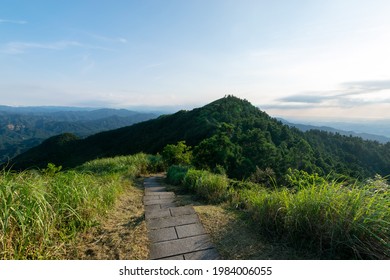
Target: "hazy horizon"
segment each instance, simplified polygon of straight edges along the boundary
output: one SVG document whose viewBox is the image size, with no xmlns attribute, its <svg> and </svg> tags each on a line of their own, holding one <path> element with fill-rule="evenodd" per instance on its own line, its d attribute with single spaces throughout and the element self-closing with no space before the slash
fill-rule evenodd
<svg viewBox="0 0 390 280">
<path fill-rule="evenodd" d="M 72 106 L 50 105 L 33 105 L 29 106 L 19 105 L 14 105 L 0 104 L 0 107 L 4 106 L 17 109 L 30 108 L 49 108 L 67 109 L 78 110 L 76 109 L 85 110 L 97 110 L 102 109 L 127 110 L 141 112 L 156 112 L 172 114 L 177 112 L 181 110 L 190 110 L 201 107 L 207 105 L 205 102 L 204 104 L 192 105 L 160 106 L 147 106 L 149 105 L 141 106 L 143 105 L 124 107 L 110 107 L 98 106 L 94 107 L 84 106 Z M 344 117 L 331 117 L 333 116 L 325 117 L 315 116 L 310 118 L 299 116 L 279 114 L 274 115 L 269 113 L 267 109 L 262 109 L 260 105 L 252 104 L 262 111 L 275 118 L 279 118 L 294 122 L 299 122 L 303 124 L 326 123 L 356 123 L 365 122 L 369 123 L 376 122 L 383 123 L 381 122 L 390 123 L 390 117 L 374 118 L 355 117 L 355 118 L 346 116 Z"/>
</svg>

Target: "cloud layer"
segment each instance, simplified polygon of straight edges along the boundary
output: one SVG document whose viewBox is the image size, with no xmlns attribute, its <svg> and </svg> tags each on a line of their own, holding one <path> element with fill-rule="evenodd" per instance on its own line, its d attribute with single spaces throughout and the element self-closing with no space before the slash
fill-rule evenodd
<svg viewBox="0 0 390 280">
<path fill-rule="evenodd" d="M 347 108 L 357 106 L 381 103 L 379 104 L 390 103 L 390 80 L 374 80 L 372 81 L 363 81 L 349 82 L 340 84 L 339 89 L 328 91 L 322 91 L 301 93 L 277 99 L 277 104 L 275 104 L 274 108 L 287 108 L 318 107 L 342 107 Z M 271 109 L 274 106 L 270 105 Z"/>
</svg>

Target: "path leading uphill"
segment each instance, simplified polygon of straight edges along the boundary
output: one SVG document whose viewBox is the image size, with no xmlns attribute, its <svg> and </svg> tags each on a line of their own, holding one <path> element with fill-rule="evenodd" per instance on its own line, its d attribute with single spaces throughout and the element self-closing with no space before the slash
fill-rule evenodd
<svg viewBox="0 0 390 280">
<path fill-rule="evenodd" d="M 165 187 L 161 185 L 160 181 L 164 178 L 160 176 L 146 178 L 144 181 L 145 193 L 144 198 L 145 216 L 149 239 L 151 243 L 150 248 L 150 259 L 188 260 L 214 260 L 220 258 L 208 235 L 205 231 L 193 207 L 191 206 L 178 206 L 175 202 L 175 194 L 172 192 L 167 192 Z"/>
</svg>

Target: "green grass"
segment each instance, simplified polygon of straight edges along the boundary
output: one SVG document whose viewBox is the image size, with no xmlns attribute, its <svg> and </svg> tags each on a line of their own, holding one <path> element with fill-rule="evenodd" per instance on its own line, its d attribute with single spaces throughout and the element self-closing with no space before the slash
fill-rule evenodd
<svg viewBox="0 0 390 280">
<path fill-rule="evenodd" d="M 285 189 L 271 191 L 265 190 L 257 190 L 242 191 L 240 197 L 256 222 L 266 234 L 281 236 L 292 242 L 301 246 L 307 246 L 331 258 L 364 258 L 383 259 L 390 258 L 389 249 L 390 223 L 389 200 L 388 194 L 371 192 L 367 186 L 363 187 L 352 186 L 347 188 L 338 183 L 317 185 L 295 192 Z"/>
<path fill-rule="evenodd" d="M 194 192 L 202 198 L 212 203 L 215 203 L 223 201 L 227 199 L 229 195 L 228 186 L 228 178 L 224 175 L 220 175 L 214 174 L 208 171 L 201 170 L 189 169 L 185 167 L 179 166 L 171 166 L 168 170 L 167 174 L 168 182 L 172 184 L 183 184 L 183 186 L 189 190 Z"/>
<path fill-rule="evenodd" d="M 123 179 L 133 178 L 148 170 L 148 157 L 142 153 L 138 155 L 98 160 L 86 163 L 74 170 L 59 172 L 36 171 L 32 170 L 18 173 L 4 171 L 0 172 L 0 259 L 53 259 L 60 258 L 65 243 L 73 239 L 77 233 L 82 231 L 96 223 L 97 217 L 104 214 L 114 203 L 118 196 L 122 193 L 124 186 Z"/>
<path fill-rule="evenodd" d="M 211 202 L 229 201 L 232 205 L 250 214 L 260 234 L 274 238 L 285 240 L 297 247 L 310 249 L 323 258 L 338 259 L 390 259 L 390 187 L 382 181 L 373 180 L 361 185 L 347 185 L 343 182 L 329 181 L 324 179 L 311 181 L 292 188 L 276 188 L 272 189 L 248 183 L 229 180 L 223 176 L 204 171 L 189 169 L 185 174 L 181 171 L 181 183 L 185 188 L 198 194 L 203 198 Z M 171 170 L 172 174 L 176 173 Z"/>
</svg>

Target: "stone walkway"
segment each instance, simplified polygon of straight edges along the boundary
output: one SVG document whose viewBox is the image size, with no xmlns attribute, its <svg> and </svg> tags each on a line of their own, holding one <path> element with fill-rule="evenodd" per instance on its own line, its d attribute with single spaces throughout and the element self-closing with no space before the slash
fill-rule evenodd
<svg viewBox="0 0 390 280">
<path fill-rule="evenodd" d="M 180 260 L 213 260 L 220 258 L 210 239 L 206 233 L 193 207 L 191 206 L 177 206 L 175 202 L 175 194 L 172 192 L 167 192 L 165 187 L 158 182 L 164 178 L 155 176 L 144 179 L 145 194 L 144 196 L 145 216 L 149 238 L 151 242 L 150 249 L 150 258 L 155 260 L 159 259 Z"/>
</svg>

